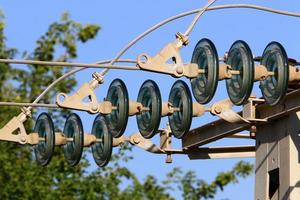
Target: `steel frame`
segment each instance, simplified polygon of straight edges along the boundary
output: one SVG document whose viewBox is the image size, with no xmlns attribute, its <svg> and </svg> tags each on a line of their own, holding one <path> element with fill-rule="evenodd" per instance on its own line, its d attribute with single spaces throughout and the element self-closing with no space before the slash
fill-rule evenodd
<svg viewBox="0 0 300 200">
<path fill-rule="evenodd" d="M 201 149 L 201 146 L 226 137 L 232 137 L 241 131 L 250 131 L 249 136 L 257 141 L 255 147 L 248 147 L 248 152 L 244 146 L 247 156 L 251 150 L 255 151 L 256 164 L 255 171 L 255 200 L 278 199 L 289 199 L 293 200 L 299 199 L 300 189 L 300 136 L 300 90 L 296 90 L 289 93 L 281 104 L 272 107 L 258 101 L 252 100 L 243 107 L 243 111 L 239 113 L 252 123 L 248 123 L 243 121 L 239 123 L 230 123 L 222 119 L 214 121 L 190 131 L 182 140 L 182 148 L 187 150 L 192 149 Z M 188 156 L 192 159 L 203 159 L 203 156 L 194 157 Z M 232 149 L 234 152 L 241 151 L 242 146 L 237 149 Z M 228 149 L 224 149 L 224 155 L 228 154 Z"/>
</svg>

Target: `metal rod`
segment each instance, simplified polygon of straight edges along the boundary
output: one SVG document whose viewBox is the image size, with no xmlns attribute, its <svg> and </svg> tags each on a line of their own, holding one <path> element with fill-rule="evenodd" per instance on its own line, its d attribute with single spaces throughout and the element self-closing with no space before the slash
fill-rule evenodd
<svg viewBox="0 0 300 200">
<path fill-rule="evenodd" d="M 274 76 L 275 74 L 275 72 L 269 71 L 268 72 L 268 76 Z"/>
<path fill-rule="evenodd" d="M 236 133 L 238 134 L 229 135 L 227 138 L 242 139 L 252 139 L 249 134 Z"/>
<path fill-rule="evenodd" d="M 142 107 L 141 111 L 143 112 L 144 111 L 150 111 L 150 108 L 148 107 Z"/>
<path fill-rule="evenodd" d="M 173 108 L 173 112 L 180 112 L 181 110 L 181 109 L 177 107 L 173 107 L 172 110 Z"/>
<path fill-rule="evenodd" d="M 15 106 L 22 107 L 26 106 L 35 107 L 40 107 L 55 108 L 60 108 L 55 104 L 50 104 L 34 103 L 26 103 L 10 102 L 0 102 L 0 106 Z"/>
<path fill-rule="evenodd" d="M 240 71 L 236 70 L 229 70 L 232 75 L 239 75 L 242 73 Z M 198 69 L 198 73 L 200 74 L 204 74 L 208 72 L 204 69 Z M 274 72 L 270 71 L 268 71 L 268 76 L 273 76 L 276 74 Z"/>
<path fill-rule="evenodd" d="M 230 70 L 230 73 L 233 75 L 240 75 L 241 72 L 237 70 Z"/>
<path fill-rule="evenodd" d="M 67 142 L 73 142 L 74 140 L 74 138 L 65 138 Z"/>
<path fill-rule="evenodd" d="M 238 152 L 242 152 L 255 151 L 255 146 L 249 145 L 246 145 L 242 146 L 226 146 L 208 147 L 202 147 L 186 149 L 164 149 L 164 152 L 166 152 L 174 154 L 189 154 L 202 152 L 211 153 L 227 153 Z"/>
<path fill-rule="evenodd" d="M 132 66 L 119 66 L 115 65 L 99 64 L 95 64 L 77 63 L 63 62 L 49 61 L 45 61 L 27 60 L 23 60 L 5 59 L 0 59 L 0 63 L 5 63 L 20 64 L 24 64 L 43 65 L 55 67 L 76 67 L 95 68 L 106 68 L 113 69 L 132 70 L 140 70 L 140 68 Z"/>
<path fill-rule="evenodd" d="M 103 140 L 98 138 L 94 141 L 97 143 L 101 143 L 102 141 Z"/>
<path fill-rule="evenodd" d="M 198 69 L 198 73 L 201 74 L 205 74 L 206 72 L 206 70 L 204 69 Z"/>
</svg>

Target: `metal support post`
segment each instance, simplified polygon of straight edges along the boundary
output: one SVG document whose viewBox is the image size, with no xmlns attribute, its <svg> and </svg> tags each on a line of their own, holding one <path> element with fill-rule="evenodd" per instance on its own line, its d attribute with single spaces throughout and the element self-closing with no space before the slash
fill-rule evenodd
<svg viewBox="0 0 300 200">
<path fill-rule="evenodd" d="M 299 135 L 300 131 L 300 112 L 295 113 L 291 113 L 287 116 L 271 122 L 263 126 L 259 126 L 256 135 L 256 156 L 255 179 L 255 200 L 294 200 L 298 200 L 300 197 L 300 158 L 299 154 L 300 148 L 300 139 Z"/>
</svg>

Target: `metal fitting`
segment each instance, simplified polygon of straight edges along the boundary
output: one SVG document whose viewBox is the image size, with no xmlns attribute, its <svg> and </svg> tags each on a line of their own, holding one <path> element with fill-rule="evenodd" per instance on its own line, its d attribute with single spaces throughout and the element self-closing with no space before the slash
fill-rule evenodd
<svg viewBox="0 0 300 200">
<path fill-rule="evenodd" d="M 177 34 L 176 32 L 176 38 L 179 39 L 182 43 L 182 45 L 187 46 L 189 44 L 189 40 L 188 36 L 186 36 L 182 33 L 178 32 Z"/>
<path fill-rule="evenodd" d="M 217 114 L 221 114 L 222 110 L 223 109 L 219 106 L 217 106 L 214 108 L 214 112 Z"/>
<path fill-rule="evenodd" d="M 104 79 L 102 75 L 97 72 L 94 72 L 92 75 L 93 78 L 98 81 L 99 84 L 102 84 L 104 81 Z"/>
<path fill-rule="evenodd" d="M 27 107 L 22 107 L 21 109 L 22 113 L 24 113 L 27 117 L 31 118 L 32 117 L 30 109 L 26 108 Z"/>
</svg>

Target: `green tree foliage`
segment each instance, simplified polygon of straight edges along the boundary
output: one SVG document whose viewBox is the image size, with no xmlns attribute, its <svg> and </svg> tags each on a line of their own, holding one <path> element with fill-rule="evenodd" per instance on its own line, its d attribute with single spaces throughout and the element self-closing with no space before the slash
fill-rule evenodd
<svg viewBox="0 0 300 200">
<path fill-rule="evenodd" d="M 54 196 L 60 197 L 60 191 L 64 191 L 64 195 L 68 200 L 74 195 L 73 191 L 77 191 L 80 185 L 76 184 L 84 174 L 88 161 L 84 158 L 80 165 L 74 168 L 70 168 L 66 165 L 61 151 L 58 147 L 55 153 L 55 158 L 48 167 L 44 168 L 38 167 L 33 159 L 32 149 L 15 144 L 0 142 L 0 169 L 1 173 L 0 178 L 0 195 L 1 199 L 53 199 Z M 55 22 L 51 24 L 47 32 L 38 39 L 37 46 L 32 53 L 26 53 L 26 57 L 31 59 L 42 60 L 70 61 L 78 56 L 76 46 L 78 42 L 86 42 L 96 36 L 100 28 L 98 25 L 83 25 L 74 21 L 69 18 L 68 14 L 64 14 L 59 22 Z M 68 70 L 61 68 L 51 68 L 46 66 L 31 65 L 21 68 L 16 68 L 7 64 L 0 64 L 1 78 L 0 82 L 1 88 L 0 101 L 16 101 L 31 102 L 52 82 Z M 57 91 L 69 93 L 77 83 L 73 76 L 58 84 L 42 101 L 48 104 Z M 14 58 L 17 53 L 16 49 L 7 47 L 5 42 L 4 29 L 3 14 L 0 24 L 0 58 Z M 9 107 L 0 107 L 0 112 L 1 126 L 8 122 L 9 119 L 19 113 L 21 109 Z M 57 115 L 56 121 L 61 121 L 63 112 L 55 111 L 52 116 Z M 56 52 L 58 48 L 62 52 L 59 56 Z M 28 130 L 32 128 L 31 123 L 27 124 Z"/>
<path fill-rule="evenodd" d="M 237 183 L 239 177 L 247 177 L 252 171 L 252 166 L 248 163 L 240 162 L 230 171 L 220 173 L 212 183 L 207 183 L 197 178 L 194 172 L 183 173 L 180 169 L 176 168 L 167 174 L 164 181 L 159 181 L 153 176 L 149 175 L 143 180 L 139 180 L 131 170 L 119 164 L 129 162 L 133 158 L 127 155 L 132 149 L 125 145 L 114 154 L 110 164 L 102 169 L 91 170 L 86 156 L 83 157 L 79 165 L 75 167 L 68 167 L 63 157 L 61 149 L 57 147 L 51 163 L 46 167 L 41 167 L 36 164 L 30 148 L 16 144 L 0 142 L 0 199 L 61 199 L 65 200 L 74 199 L 87 199 L 142 200 L 146 199 L 165 200 L 175 199 L 171 192 L 181 190 L 183 199 L 203 199 L 213 198 L 219 188 L 221 190 L 230 183 Z M 31 53 L 26 52 L 24 58 L 52 61 L 70 61 L 77 57 L 77 46 L 78 42 L 85 43 L 97 36 L 100 27 L 92 24 L 83 25 L 70 19 L 69 14 L 64 14 L 59 21 L 51 24 L 47 32 L 37 40 L 36 47 Z M 65 73 L 68 69 L 31 65 L 21 68 L 15 68 L 8 64 L 0 64 L 0 101 L 14 101 L 31 102 L 53 81 Z M 7 47 L 4 32 L 5 24 L 1 13 L 0 18 L 0 58 L 15 58 L 18 52 L 16 48 Z M 77 83 L 73 76 L 58 84 L 42 101 L 49 104 L 57 91 L 69 93 Z M 12 117 L 20 112 L 19 108 L 5 107 L 0 107 L 0 125 L 3 126 Z M 64 114 L 60 111 L 53 111 L 52 114 L 57 122 L 61 121 Z M 32 127 L 32 123 L 26 124 L 29 131 Z"/>
</svg>

